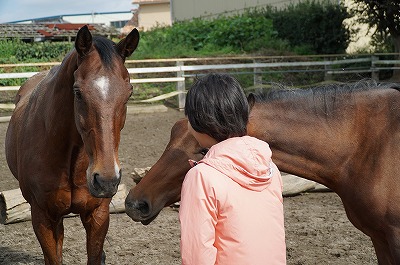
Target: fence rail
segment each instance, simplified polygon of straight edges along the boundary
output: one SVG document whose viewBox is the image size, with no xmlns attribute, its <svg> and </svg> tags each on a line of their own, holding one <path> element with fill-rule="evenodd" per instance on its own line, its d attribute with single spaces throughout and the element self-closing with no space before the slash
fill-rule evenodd
<svg viewBox="0 0 400 265">
<path fill-rule="evenodd" d="M 131 65 L 140 63 L 147 64 L 174 63 L 174 66 L 136 67 L 129 67 L 128 71 L 131 75 L 171 73 L 171 77 L 132 78 L 130 82 L 134 84 L 146 83 L 177 82 L 177 91 L 174 93 L 170 93 L 166 96 L 179 96 L 179 108 L 184 107 L 185 85 L 186 78 L 201 74 L 206 71 L 227 70 L 225 71 L 242 69 L 245 73 L 254 75 L 254 85 L 262 83 L 262 74 L 268 73 L 303 72 L 324 72 L 326 80 L 332 78 L 332 75 L 348 73 L 371 73 L 371 78 L 379 80 L 379 71 L 399 69 L 396 65 L 400 65 L 400 60 L 379 59 L 382 57 L 394 56 L 397 54 L 374 54 L 372 55 L 360 55 L 356 58 L 345 59 L 350 55 L 340 55 L 306 56 L 308 57 L 294 56 L 246 57 L 201 58 L 170 59 L 152 60 L 130 60 L 125 63 Z M 0 65 L 0 69 L 30 66 L 48 67 L 60 64 L 61 63 L 30 63 L 26 64 L 8 64 Z M 23 72 L 21 73 L 0 73 L 0 79 L 28 78 L 39 72 Z M 0 91 L 9 91 L 18 90 L 19 86 L 0 86 Z M 219 62 L 212 64 L 199 64 L 199 62 L 208 62 L 213 61 Z M 166 98 L 159 95 L 156 100 Z M 239 61 L 239 63 L 227 63 L 233 61 Z M 249 61 L 251 62 L 241 63 L 244 61 Z M 150 101 L 153 99 L 147 99 L 146 101 Z"/>
</svg>

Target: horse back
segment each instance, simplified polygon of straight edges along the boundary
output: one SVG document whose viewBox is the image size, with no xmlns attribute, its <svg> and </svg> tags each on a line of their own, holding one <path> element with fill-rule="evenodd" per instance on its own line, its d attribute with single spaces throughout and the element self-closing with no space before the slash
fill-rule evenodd
<svg viewBox="0 0 400 265">
<path fill-rule="evenodd" d="M 47 75 L 49 71 L 43 71 L 33 76 L 26 81 L 20 88 L 17 93 L 14 100 L 15 108 L 11 117 L 7 130 L 5 143 L 6 159 L 9 167 L 13 175 L 18 179 L 17 164 L 17 160 L 18 148 L 17 143 L 21 128 L 24 124 L 24 115 L 31 96 L 34 90 L 40 85 L 43 80 Z"/>
</svg>

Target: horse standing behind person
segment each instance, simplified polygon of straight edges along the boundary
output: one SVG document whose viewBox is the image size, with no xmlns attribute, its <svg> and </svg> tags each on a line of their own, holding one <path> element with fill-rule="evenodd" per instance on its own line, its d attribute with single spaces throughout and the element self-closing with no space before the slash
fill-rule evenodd
<svg viewBox="0 0 400 265">
<path fill-rule="evenodd" d="M 40 243 L 46 264 L 62 264 L 62 246 L 64 235 L 63 216 L 70 213 L 79 214 L 86 231 L 88 264 L 105 264 L 105 254 L 103 250 L 104 241 L 109 225 L 109 205 L 112 197 L 116 192 L 121 179 L 121 173 L 118 152 L 120 137 L 120 131 L 124 126 L 127 108 L 126 104 L 132 93 L 129 74 L 124 64 L 125 58 L 132 54 L 139 42 L 139 32 L 135 29 L 117 44 L 105 38 L 92 36 L 86 25 L 78 31 L 75 42 L 75 48 L 66 56 L 61 64 L 46 72 L 42 72 L 29 79 L 20 89 L 16 97 L 16 107 L 11 118 L 7 132 L 5 145 L 7 162 L 12 173 L 18 180 L 23 195 L 31 207 L 32 223 L 34 231 Z"/>
<path fill-rule="evenodd" d="M 268 93 L 252 94 L 248 97 L 251 109 L 247 130 L 250 135 L 268 142 L 273 152 L 273 160 L 280 170 L 323 184 L 337 193 L 342 200 L 347 216 L 354 226 L 370 237 L 373 243 L 379 264 L 400 264 L 400 203 L 400 186 L 398 182 L 400 169 L 400 95 L 398 86 L 384 85 L 378 86 L 374 83 L 359 82 L 355 84 L 342 86 L 331 86 L 301 90 L 275 90 Z M 161 157 L 137 185 L 131 189 L 125 201 L 126 212 L 133 220 L 147 224 L 154 220 L 162 208 L 180 200 L 180 189 L 186 173 L 190 168 L 188 159 L 200 160 L 207 150 L 200 147 L 187 128 L 187 119 L 182 119 L 172 127 L 170 141 Z"/>
</svg>

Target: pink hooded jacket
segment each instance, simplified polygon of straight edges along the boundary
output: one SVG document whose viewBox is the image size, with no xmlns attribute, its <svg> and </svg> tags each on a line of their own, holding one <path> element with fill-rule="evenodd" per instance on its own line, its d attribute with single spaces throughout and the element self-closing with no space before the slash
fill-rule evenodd
<svg viewBox="0 0 400 265">
<path fill-rule="evenodd" d="M 181 226 L 181 248 L 182 264 L 189 265 L 210 265 L 214 264 L 227 265 L 252 265 L 265 264 L 269 265 L 286 264 L 286 253 L 281 175 L 271 158 L 272 153 L 267 143 L 249 136 L 230 138 L 212 146 L 204 158 L 188 172 L 183 183 L 179 215 Z"/>
</svg>

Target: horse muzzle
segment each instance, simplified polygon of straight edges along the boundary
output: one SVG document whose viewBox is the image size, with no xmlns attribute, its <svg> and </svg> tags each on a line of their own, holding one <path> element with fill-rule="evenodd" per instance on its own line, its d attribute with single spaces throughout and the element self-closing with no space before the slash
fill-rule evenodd
<svg viewBox="0 0 400 265">
<path fill-rule="evenodd" d="M 155 213 L 151 210 L 150 204 L 144 200 L 135 200 L 131 198 L 129 193 L 125 201 L 125 211 L 128 216 L 134 221 L 136 222 L 140 222 L 144 225 L 148 225 L 150 223 L 158 216 L 159 212 L 159 211 Z"/>
<path fill-rule="evenodd" d="M 116 193 L 118 189 L 118 186 L 121 180 L 121 171 L 119 171 L 117 175 L 111 176 L 104 175 L 97 172 L 94 172 L 90 174 L 88 171 L 87 176 L 87 177 L 89 192 L 90 192 L 92 196 L 100 198 L 109 198 L 113 197 Z"/>
</svg>

